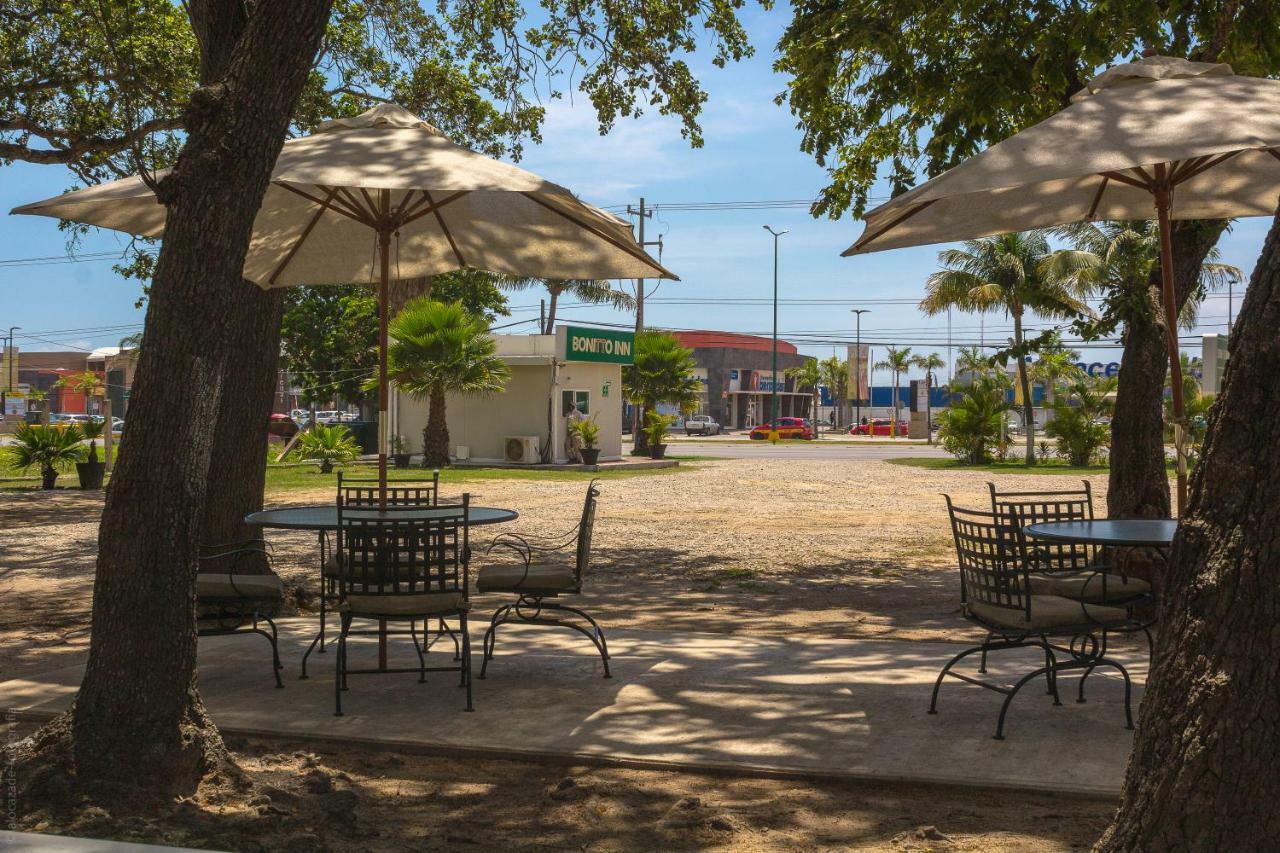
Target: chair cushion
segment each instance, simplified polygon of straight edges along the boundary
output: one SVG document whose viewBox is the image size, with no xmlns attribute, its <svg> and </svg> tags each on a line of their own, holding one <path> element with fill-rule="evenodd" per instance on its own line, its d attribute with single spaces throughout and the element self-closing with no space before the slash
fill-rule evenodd
<svg viewBox="0 0 1280 853">
<path fill-rule="evenodd" d="M 1061 596 L 1032 594 L 1029 621 L 1024 610 L 997 606 L 978 601 L 969 601 L 966 605 L 969 613 L 987 623 L 1019 630 L 1042 631 L 1078 627 L 1097 627 L 1096 622 L 1118 627 L 1127 621 L 1127 612 L 1121 608 L 1089 604 Z"/>
<path fill-rule="evenodd" d="M 456 612 L 466 609 L 466 601 L 460 590 L 450 592 L 370 595 L 349 595 L 340 605 L 340 610 L 356 615 L 385 616 L 420 616 Z"/>
<path fill-rule="evenodd" d="M 283 585 L 281 579 L 273 574 L 250 574 L 198 573 L 196 580 L 196 594 L 198 599 L 205 598 L 280 600 L 283 596 Z"/>
<path fill-rule="evenodd" d="M 504 563 L 483 566 L 479 570 L 477 578 L 477 587 L 480 592 L 502 592 L 539 591 L 557 592 L 575 589 L 575 580 L 573 568 L 567 565 L 551 564 L 534 564 L 530 565 L 526 576 L 524 563 Z"/>
<path fill-rule="evenodd" d="M 1147 594 L 1151 589 L 1150 584 L 1141 579 L 1100 572 L 1087 571 L 1067 573 L 1029 573 L 1030 590 L 1033 595 L 1054 595 L 1093 603 L 1121 600 Z"/>
</svg>

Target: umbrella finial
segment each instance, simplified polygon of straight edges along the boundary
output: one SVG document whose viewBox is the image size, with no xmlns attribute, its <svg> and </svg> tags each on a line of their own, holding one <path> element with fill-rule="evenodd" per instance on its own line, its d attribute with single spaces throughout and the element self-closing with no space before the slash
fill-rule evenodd
<svg viewBox="0 0 1280 853">
<path fill-rule="evenodd" d="M 324 122 L 315 129 L 316 134 L 336 131 L 379 127 L 390 128 L 408 128 L 424 130 L 434 135 L 445 136 L 438 128 L 424 121 L 408 110 L 394 103 L 384 102 L 354 117 L 336 119 Z"/>
<path fill-rule="evenodd" d="M 1232 67 L 1225 63 L 1194 62 L 1189 60 L 1156 54 L 1150 47 L 1143 51 L 1143 59 L 1111 67 L 1089 80 L 1084 88 L 1071 96 L 1071 102 L 1076 103 L 1104 90 L 1157 82 L 1163 80 L 1212 76 L 1230 76 L 1234 74 Z"/>
</svg>

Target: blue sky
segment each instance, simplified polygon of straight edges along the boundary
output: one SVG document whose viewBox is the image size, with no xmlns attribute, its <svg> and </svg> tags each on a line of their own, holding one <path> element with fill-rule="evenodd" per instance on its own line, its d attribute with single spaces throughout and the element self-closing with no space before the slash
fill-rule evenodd
<svg viewBox="0 0 1280 853">
<path fill-rule="evenodd" d="M 636 203 L 642 195 L 659 209 L 647 226 L 647 238 L 663 235 L 663 260 L 683 281 L 661 284 L 647 306 L 645 319 L 653 325 L 769 334 L 771 317 L 769 304 L 675 304 L 662 299 L 768 299 L 772 290 L 772 240 L 761 225 L 790 230 L 780 243 L 780 294 L 783 300 L 826 300 L 828 304 L 783 303 L 779 310 L 780 337 L 803 334 L 818 339 L 851 339 L 854 330 L 850 307 L 870 307 L 862 322 L 862 340 L 903 345 L 946 355 L 947 318 L 925 318 L 914 306 L 928 274 L 936 268 L 937 247 L 900 250 L 848 259 L 838 257 L 862 230 L 849 216 L 839 221 L 815 220 L 803 209 L 704 211 L 663 210 L 663 204 L 810 199 L 825 185 L 824 171 L 799 150 L 800 134 L 789 111 L 772 103 L 786 81 L 772 71 L 773 50 L 790 10 L 784 5 L 768 13 L 749 6 L 743 14 L 758 55 L 721 71 L 699 56 L 692 61 L 710 95 L 702 120 L 706 145 L 693 150 L 680 135 L 678 121 L 653 114 L 619 123 L 608 137 L 597 136 L 594 110 L 582 96 L 549 102 L 543 146 L 528 146 L 522 165 L 605 207 Z M 143 313 L 134 307 L 139 287 L 114 275 L 109 259 L 16 266 L 0 263 L 0 327 L 21 326 L 16 342 L 24 349 L 85 348 L 114 344 L 141 325 Z M 65 240 L 55 221 L 39 217 L 0 218 L 0 260 L 65 256 Z M 0 169 L 0 209 L 60 193 L 74 184 L 71 174 L 56 167 L 16 164 Z M 1269 224 L 1267 219 L 1240 220 L 1221 244 L 1223 260 L 1251 273 Z M 1009 322 L 1001 316 L 955 316 L 951 319 L 954 344 L 1000 341 L 1009 335 Z M 1226 293 L 1210 299 L 1201 312 L 1202 332 L 1226 331 Z M 601 307 L 568 307 L 560 316 L 567 321 L 628 322 L 625 316 Z M 128 237 L 97 231 L 82 242 L 80 253 L 123 250 Z M 536 317 L 538 296 L 530 291 L 512 294 L 513 321 Z M 1118 361 L 1117 349 L 1084 351 L 1087 360 Z M 832 345 L 801 346 L 803 352 L 825 357 L 833 353 Z M 1242 288 L 1236 288 L 1235 305 L 1238 312 Z"/>
</svg>

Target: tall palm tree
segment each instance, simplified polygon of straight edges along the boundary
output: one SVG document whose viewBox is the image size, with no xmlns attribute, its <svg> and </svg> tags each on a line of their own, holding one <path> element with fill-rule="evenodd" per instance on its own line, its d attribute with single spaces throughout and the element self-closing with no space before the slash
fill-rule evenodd
<svg viewBox="0 0 1280 853">
<path fill-rule="evenodd" d="M 961 346 L 957 351 L 955 366 L 956 376 L 967 375 L 970 381 L 989 370 L 991 366 L 990 359 L 983 355 L 980 347 L 974 346 Z"/>
<path fill-rule="evenodd" d="M 636 336 L 634 363 L 623 367 L 623 390 L 631 402 L 645 410 L 655 410 L 660 403 L 674 404 L 684 411 L 691 411 L 697 407 L 701 385 L 694 375 L 696 367 L 691 350 L 683 347 L 673 335 L 665 332 L 644 331 Z M 637 451 L 644 450 L 647 444 L 644 431 L 640 430 L 635 437 Z"/>
<path fill-rule="evenodd" d="M 545 287 L 549 295 L 548 308 L 542 330 L 542 334 L 553 334 L 559 300 L 562 295 L 575 298 L 579 301 L 594 305 L 601 304 L 625 311 L 635 311 L 636 299 L 631 293 L 612 287 L 608 280 L 574 279 L 565 280 L 545 279 L 505 278 L 499 285 L 505 289 L 523 290 L 533 287 Z"/>
<path fill-rule="evenodd" d="M 1029 368 L 1031 378 L 1042 383 L 1044 390 L 1044 401 L 1046 408 L 1051 410 L 1056 398 L 1056 392 L 1061 384 L 1079 379 L 1082 372 L 1076 363 L 1080 353 L 1064 347 L 1060 341 L 1060 336 L 1055 335 L 1047 345 L 1041 349 L 1038 359 Z"/>
<path fill-rule="evenodd" d="M 943 269 L 929 276 L 920 308 L 930 315 L 942 314 L 950 307 L 973 312 L 1005 311 L 1012 318 L 1014 327 L 1013 346 L 1018 355 L 1018 378 L 1026 427 L 1026 465 L 1035 465 L 1034 410 L 1024 353 L 1023 319 L 1027 311 L 1049 318 L 1063 319 L 1092 314 L 1083 300 L 1090 290 L 1089 281 L 1079 272 L 1093 266 L 1094 258 L 1089 252 L 1067 249 L 1051 252 L 1045 230 L 999 235 L 965 242 L 963 249 L 943 250 L 938 257 Z"/>
<path fill-rule="evenodd" d="M 424 467 L 448 466 L 449 435 L 447 426 L 446 393 L 483 394 L 502 392 L 510 375 L 510 368 L 496 353 L 496 342 L 489 333 L 485 319 L 467 311 L 460 302 L 444 303 L 421 296 L 408 302 L 403 310 L 390 322 L 389 331 L 392 341 L 388 354 L 388 376 L 411 397 L 428 400 L 428 419 L 423 432 Z"/>
<path fill-rule="evenodd" d="M 838 429 L 843 426 L 843 406 L 848 402 L 849 382 L 848 362 L 840 359 L 835 355 L 818 363 L 822 382 L 828 387 L 836 415 L 836 424 Z"/>
<path fill-rule="evenodd" d="M 818 427 L 817 411 L 820 401 L 820 384 L 822 380 L 822 372 L 818 360 L 814 358 L 806 358 L 805 362 L 801 365 L 788 368 L 784 371 L 785 376 L 794 380 L 798 388 L 807 388 L 811 391 L 812 407 L 811 416 L 814 424 L 815 434 Z"/>
<path fill-rule="evenodd" d="M 917 355 L 913 357 L 912 364 L 925 371 L 925 391 L 926 401 L 930 399 L 930 393 L 934 383 L 935 373 L 945 367 L 946 363 L 938 353 L 934 352 L 927 355 Z M 926 402 L 927 428 L 927 439 L 929 444 L 933 444 L 932 418 L 931 405 Z"/>
<path fill-rule="evenodd" d="M 893 418 L 891 431 L 896 433 L 900 409 L 900 391 L 899 386 L 900 376 L 908 372 L 913 363 L 910 347 L 898 348 L 889 345 L 886 350 L 886 357 L 874 365 L 875 369 L 890 370 L 892 375 L 892 388 Z"/>
</svg>

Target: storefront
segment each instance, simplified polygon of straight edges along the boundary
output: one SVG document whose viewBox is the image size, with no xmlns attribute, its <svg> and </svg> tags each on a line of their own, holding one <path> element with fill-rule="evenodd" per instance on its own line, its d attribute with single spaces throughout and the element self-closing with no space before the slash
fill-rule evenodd
<svg viewBox="0 0 1280 853">
<path fill-rule="evenodd" d="M 582 417 L 594 419 L 601 429 L 598 441 L 601 462 L 621 460 L 622 399 L 622 366 L 633 362 L 634 335 L 630 332 L 575 326 L 558 326 L 555 335 L 496 335 L 497 353 L 512 371 L 504 392 L 486 396 L 448 395 L 446 404 L 452 456 L 461 461 L 526 464 L 567 461 L 566 438 L 569 420 L 566 414 L 572 408 Z M 421 452 L 422 433 L 428 414 L 427 403 L 396 392 L 393 403 L 394 431 L 405 438 L 412 452 Z"/>
</svg>

